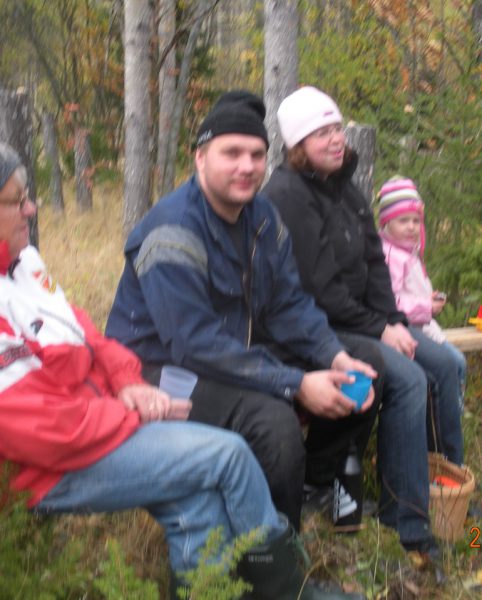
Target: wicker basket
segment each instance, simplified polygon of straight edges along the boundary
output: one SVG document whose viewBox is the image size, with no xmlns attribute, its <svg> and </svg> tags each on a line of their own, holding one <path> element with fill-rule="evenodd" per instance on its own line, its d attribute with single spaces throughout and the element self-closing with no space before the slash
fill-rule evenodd
<svg viewBox="0 0 482 600">
<path fill-rule="evenodd" d="M 470 499 L 475 487 L 475 480 L 472 471 L 465 465 L 460 467 L 449 461 L 439 454 L 429 453 L 428 461 L 429 467 L 429 479 L 432 483 L 437 476 L 447 477 L 460 485 L 456 487 L 443 486 L 430 483 L 430 510 L 433 535 L 450 542 L 456 541 L 464 537 L 464 524 L 467 514 Z"/>
</svg>

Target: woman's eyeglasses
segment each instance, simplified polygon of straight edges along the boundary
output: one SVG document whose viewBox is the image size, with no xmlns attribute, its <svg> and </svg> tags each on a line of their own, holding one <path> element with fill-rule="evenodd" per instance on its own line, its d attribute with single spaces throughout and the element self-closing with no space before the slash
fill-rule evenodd
<svg viewBox="0 0 482 600">
<path fill-rule="evenodd" d="M 30 200 L 29 195 L 29 191 L 26 187 L 18 196 L 17 198 L 9 200 L 0 200 L 0 205 L 16 206 L 19 211 L 22 211 L 26 204 Z"/>
</svg>

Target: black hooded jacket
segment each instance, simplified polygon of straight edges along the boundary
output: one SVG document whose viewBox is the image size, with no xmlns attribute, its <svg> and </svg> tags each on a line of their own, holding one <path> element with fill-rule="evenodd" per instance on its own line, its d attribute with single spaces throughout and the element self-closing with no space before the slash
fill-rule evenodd
<svg viewBox="0 0 482 600">
<path fill-rule="evenodd" d="M 306 290 L 314 296 L 317 303 L 327 314 L 331 326 L 337 330 L 380 338 L 386 325 L 401 322 L 406 324 L 405 315 L 397 310 L 388 270 L 369 204 L 351 180 L 357 164 L 357 155 L 349 150 L 341 170 L 322 181 L 314 172 L 299 172 L 286 165 L 279 166 L 272 174 L 263 191 L 278 209 L 284 222 L 291 233 L 294 253 L 297 261 L 302 283 Z"/>
</svg>

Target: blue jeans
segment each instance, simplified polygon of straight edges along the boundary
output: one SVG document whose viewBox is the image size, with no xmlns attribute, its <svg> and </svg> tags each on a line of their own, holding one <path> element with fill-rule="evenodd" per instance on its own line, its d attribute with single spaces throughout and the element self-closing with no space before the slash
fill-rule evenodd
<svg viewBox="0 0 482 600">
<path fill-rule="evenodd" d="M 378 431 L 378 467 L 381 484 L 380 519 L 383 523 L 398 530 L 402 543 L 422 541 L 430 535 L 428 511 L 429 491 L 427 452 L 427 379 L 434 385 L 433 400 L 436 406 L 437 423 L 442 447 L 437 449 L 457 463 L 462 463 L 463 447 L 457 389 L 457 376 L 454 363 L 445 349 L 429 339 L 418 330 L 410 328 L 410 332 L 418 342 L 414 361 L 380 341 L 379 345 L 385 362 L 385 379 Z"/>
<path fill-rule="evenodd" d="M 459 397 L 458 395 L 460 413 L 463 414 L 464 408 L 464 398 L 466 382 L 466 375 L 467 365 L 465 357 L 463 353 L 455 346 L 447 341 L 445 341 L 442 345 L 452 356 L 456 364 L 459 386 Z"/>
<path fill-rule="evenodd" d="M 57 485 L 36 505 L 35 510 L 42 513 L 59 512 L 89 513 L 122 510 L 143 506 L 165 528 L 172 568 L 178 572 L 195 567 L 210 530 L 222 525 L 226 542 L 257 527 L 266 528 L 270 538 L 279 536 L 286 528 L 272 504 L 267 484 L 261 469 L 243 439 L 236 434 L 200 424 L 170 421 L 150 423 L 142 427 L 118 448 L 87 468 L 67 473 Z"/>
<path fill-rule="evenodd" d="M 459 465 L 463 463 L 463 439 L 460 415 L 460 388 L 458 364 L 453 351 L 444 344 L 439 344 L 433 341 L 416 328 L 410 328 L 410 332 L 418 343 L 415 355 L 415 360 L 423 369 L 432 388 L 433 418 L 433 426 L 435 434 L 436 451 L 442 453 L 451 461 Z"/>
<path fill-rule="evenodd" d="M 427 391 L 427 382 L 423 369 L 415 362 L 375 338 L 370 338 L 378 344 L 385 364 L 385 373 L 381 406 L 377 434 L 377 467 L 381 487 L 379 507 L 379 515 L 382 523 L 398 531 L 402 543 L 421 541 L 430 537 L 430 523 L 428 514 L 429 494 L 426 423 Z"/>
</svg>

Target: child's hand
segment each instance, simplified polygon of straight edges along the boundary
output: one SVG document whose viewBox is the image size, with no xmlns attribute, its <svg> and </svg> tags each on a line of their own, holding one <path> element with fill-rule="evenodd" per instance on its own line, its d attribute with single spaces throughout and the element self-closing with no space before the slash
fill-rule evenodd
<svg viewBox="0 0 482 600">
<path fill-rule="evenodd" d="M 432 294 L 432 315 L 435 316 L 439 315 L 442 311 L 446 303 L 446 296 L 443 292 L 435 291 Z"/>
</svg>

